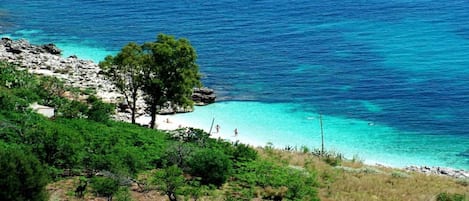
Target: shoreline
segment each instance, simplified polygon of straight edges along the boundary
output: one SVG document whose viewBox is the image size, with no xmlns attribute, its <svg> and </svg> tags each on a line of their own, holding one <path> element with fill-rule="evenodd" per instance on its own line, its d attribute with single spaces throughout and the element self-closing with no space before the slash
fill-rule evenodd
<svg viewBox="0 0 469 201">
<path fill-rule="evenodd" d="M 397 169 L 408 172 L 413 172 L 420 173 L 428 175 L 432 175 L 443 176 L 452 178 L 457 179 L 469 179 L 469 171 L 462 169 L 447 167 L 434 166 L 420 165 L 410 165 L 403 167 L 399 167 L 387 164 L 382 163 L 378 161 L 363 160 L 362 163 L 367 166 L 376 167 L 382 167 L 386 168 Z M 180 114 L 173 114 L 171 115 L 158 115 L 156 121 L 158 130 L 169 131 L 174 130 L 180 128 L 184 128 L 189 127 L 201 129 L 209 134 L 210 126 L 204 126 L 198 125 L 184 121 L 183 118 L 180 118 Z M 258 148 L 262 148 L 268 145 L 267 143 L 263 144 L 259 142 L 254 142 L 246 141 L 246 138 L 242 139 L 239 139 L 238 136 L 234 136 L 234 131 L 224 131 L 220 128 L 218 133 L 216 130 L 216 123 L 214 123 L 210 137 L 212 138 L 225 140 L 230 142 L 234 142 L 238 141 L 245 144 Z M 289 151 L 284 149 L 277 147 L 273 148 L 284 151 Z M 289 150 L 294 152 L 299 151 L 295 149 L 296 150 Z M 346 160 L 353 160 L 348 158 L 343 159 Z M 244 132 L 249 133 L 249 130 Z"/>
<path fill-rule="evenodd" d="M 8 52 L 5 46 L 0 47 L 0 58 L 17 64 L 33 73 L 54 76 L 63 79 L 69 84 L 76 87 L 93 87 L 101 98 L 112 100 L 119 96 L 119 95 L 109 82 L 105 81 L 99 73 L 99 67 L 93 61 L 82 60 L 75 57 L 64 58 L 56 54 L 52 54 L 49 52 L 38 52 L 37 45 L 32 45 L 28 42 L 24 40 L 20 41 L 14 40 L 21 44 L 10 51 L 16 51 L 19 53 Z M 264 147 L 268 142 L 281 144 L 274 144 L 276 149 L 282 149 L 282 142 L 288 144 L 289 137 L 294 128 L 285 128 L 291 130 L 280 130 L 275 133 L 270 133 L 268 140 L 255 139 L 254 137 L 245 135 L 245 132 L 256 136 L 257 132 L 271 132 L 262 130 L 266 127 L 259 126 L 243 125 L 246 117 L 254 116 L 256 118 L 267 118 L 265 112 L 266 108 L 261 109 L 261 114 L 251 112 L 242 115 L 227 114 L 229 119 L 233 121 L 231 126 L 226 122 L 220 122 L 222 118 L 217 118 L 217 122 L 213 126 L 210 136 L 213 138 L 219 138 L 232 141 L 239 141 L 243 143 L 258 147 Z M 203 129 L 207 132 L 210 130 L 210 124 L 213 117 L 210 118 L 206 115 L 203 123 L 192 121 L 182 118 L 183 114 L 177 114 L 173 115 L 158 115 L 156 122 L 159 130 L 172 130 L 185 126 Z M 438 171 L 443 175 L 453 168 L 446 168 L 439 166 L 431 167 L 423 165 L 417 166 L 397 167 L 392 165 L 383 165 L 394 168 L 406 169 L 407 168 L 425 173 Z M 365 164 L 376 166 L 383 166 L 377 159 L 365 159 Z M 273 119 L 283 124 L 292 124 L 297 123 L 281 117 L 279 119 Z M 128 113 L 120 113 L 124 115 L 116 118 L 116 120 L 130 122 L 127 117 Z M 141 109 L 138 113 L 137 119 L 143 119 L 143 125 L 145 122 L 145 113 Z M 216 132 L 215 125 L 220 124 L 220 132 Z M 239 128 L 239 135 L 235 137 L 234 130 Z M 312 146 L 311 141 L 304 141 L 296 139 Z M 219 108 L 216 110 L 224 112 L 225 108 Z M 347 153 L 347 150 L 339 149 L 343 153 Z M 467 175 L 469 179 L 469 172 L 465 171 Z M 267 126 L 276 126 L 274 124 Z M 277 124 L 277 127 L 282 126 Z"/>
</svg>

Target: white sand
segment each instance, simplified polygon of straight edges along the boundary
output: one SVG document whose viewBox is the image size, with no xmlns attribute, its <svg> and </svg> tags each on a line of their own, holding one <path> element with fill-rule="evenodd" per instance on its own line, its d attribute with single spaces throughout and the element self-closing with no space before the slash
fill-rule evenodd
<svg viewBox="0 0 469 201">
<path fill-rule="evenodd" d="M 208 133 L 209 133 L 211 125 L 199 125 L 193 122 L 191 122 L 176 114 L 177 115 L 156 115 L 156 128 L 160 130 L 174 130 L 180 128 L 184 128 L 189 127 L 201 129 Z M 236 136 L 234 136 L 234 130 L 227 130 L 220 127 L 217 133 L 216 124 L 214 124 L 210 135 L 211 138 L 219 138 L 228 140 L 232 141 L 236 141 L 238 140 Z M 150 115 L 145 115 L 137 118 L 136 123 L 143 125 L 148 125 L 151 119 Z"/>
</svg>

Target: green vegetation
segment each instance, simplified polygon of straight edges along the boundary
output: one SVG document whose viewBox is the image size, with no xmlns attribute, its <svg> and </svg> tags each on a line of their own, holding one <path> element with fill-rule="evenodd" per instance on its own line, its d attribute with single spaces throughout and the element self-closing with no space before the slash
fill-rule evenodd
<svg viewBox="0 0 469 201">
<path fill-rule="evenodd" d="M 119 182 L 116 180 L 112 178 L 104 177 L 94 177 L 91 181 L 91 185 L 93 189 L 97 196 L 104 196 L 108 198 L 108 200 L 112 200 L 113 195 L 119 190 Z"/>
<path fill-rule="evenodd" d="M 124 95 L 126 101 L 130 104 L 131 114 L 131 121 L 135 124 L 135 114 L 137 97 L 139 90 L 143 91 L 146 98 L 146 102 L 152 118 L 149 126 L 154 129 L 156 115 L 161 108 L 170 107 L 175 111 L 180 107 L 184 108 L 193 106 L 193 102 L 191 98 L 193 88 L 200 85 L 200 77 L 196 60 L 197 56 L 195 50 L 187 39 L 176 39 L 172 36 L 160 34 L 155 42 L 148 42 L 142 45 L 132 42 L 123 47 L 121 51 L 115 56 L 107 56 L 104 61 L 99 64 L 107 76 L 117 87 Z"/>
<path fill-rule="evenodd" d="M 177 200 L 176 193 L 184 184 L 185 179 L 183 176 L 183 172 L 178 166 L 174 165 L 163 169 L 159 171 L 154 175 L 154 180 L 151 182 L 156 185 L 159 185 L 159 190 L 163 191 L 168 197 L 171 201 L 175 201 Z"/>
<path fill-rule="evenodd" d="M 104 61 L 100 62 L 99 66 L 101 67 L 105 75 L 111 80 L 124 96 L 131 110 L 131 122 L 135 123 L 136 102 L 138 97 L 138 92 L 143 88 L 144 84 L 144 78 L 143 69 L 148 67 L 147 62 L 145 57 L 148 56 L 143 51 L 142 47 L 135 43 L 131 42 L 122 48 L 122 50 L 114 57 L 110 55 L 106 57 Z"/>
<path fill-rule="evenodd" d="M 48 182 L 47 175 L 44 168 L 36 157 L 18 145 L 14 144 L 5 144 L 0 140 L 0 177 L 2 181 L 0 184 L 0 200 L 9 200 L 14 201 L 31 200 L 38 201 L 47 200 L 45 188 Z"/>
<path fill-rule="evenodd" d="M 436 200 L 439 201 L 465 201 L 469 200 L 469 198 L 461 194 L 455 194 L 445 193 L 441 193 L 437 196 Z"/>
<path fill-rule="evenodd" d="M 86 97 L 81 90 L 65 87 L 61 82 L 53 78 L 33 76 L 23 71 L 14 70 L 15 66 L 1 62 L 0 68 L 2 72 L 0 79 L 0 99 L 2 103 L 0 113 L 0 144 L 6 147 L 22 147 L 21 150 L 27 150 L 16 155 L 6 152 L 17 158 L 25 158 L 25 162 L 19 164 L 35 170 L 35 174 L 27 175 L 26 180 L 11 184 L 14 191 L 22 188 L 17 185 L 27 186 L 29 181 L 37 181 L 37 195 L 45 195 L 43 188 L 49 179 L 58 182 L 69 177 L 84 176 L 91 179 L 81 180 L 71 190 L 69 195 L 78 197 L 95 196 L 103 196 L 110 199 L 116 195 L 123 198 L 129 197 L 123 190 L 132 182 L 138 183 L 143 189 L 163 191 L 172 201 L 180 198 L 214 196 L 230 178 L 235 179 L 237 174 L 244 175 L 242 167 L 259 158 L 257 152 L 252 148 L 243 144 L 227 142 L 210 138 L 208 134 L 199 129 L 183 129 L 167 133 L 126 123 L 116 122 L 109 120 L 113 106 L 103 102 L 88 91 Z M 55 118 L 48 119 L 32 111 L 28 106 L 35 101 L 56 108 L 58 112 Z M 157 169 L 155 173 L 146 178 L 139 178 L 143 173 Z M 292 187 L 286 194 L 293 199 L 297 193 Z M 304 175 L 291 173 L 289 179 L 299 178 Z M 252 192 L 244 196 L 253 198 L 259 195 Z M 2 162 L 9 163 L 6 157 L 2 157 Z M 6 195 L 16 195 L 11 192 L 5 192 Z M 239 180 L 238 184 L 249 181 Z M 313 183 L 308 188 L 315 189 Z M 71 93 L 75 95 L 64 96 Z M 275 187 L 281 185 L 277 182 Z"/>
<path fill-rule="evenodd" d="M 215 149 L 203 149 L 198 151 L 193 155 L 189 161 L 190 173 L 195 176 L 201 177 L 201 182 L 206 185 L 213 184 L 211 185 L 221 186 L 227 179 L 231 174 L 232 170 L 232 162 L 229 158 L 229 156 L 225 154 L 220 150 Z"/>
<path fill-rule="evenodd" d="M 448 178 L 430 176 L 381 167 L 364 166 L 359 160 L 346 161 L 340 153 L 322 152 L 305 147 L 287 151 L 276 150 L 270 142 L 267 147 L 255 149 L 247 145 L 210 138 L 209 134 L 199 129 L 187 128 L 166 132 L 145 128 L 132 124 L 110 120 L 114 105 L 105 103 L 94 95 L 93 90 L 69 88 L 56 78 L 34 76 L 25 71 L 15 70 L 16 66 L 0 61 L 0 190 L 0 200 L 48 200 L 47 195 L 51 195 L 50 200 L 94 200 L 98 197 L 120 200 L 315 200 L 467 200 L 469 189 L 466 180 L 455 180 Z M 116 58 L 109 57 L 104 65 L 116 69 L 107 71 L 119 74 L 134 75 L 131 67 L 139 64 L 140 59 L 151 58 L 151 73 L 142 69 L 143 80 L 152 80 L 139 89 L 145 90 L 150 86 L 156 89 L 154 98 L 147 94 L 152 102 L 160 104 L 172 99 L 179 106 L 190 105 L 190 101 L 186 99 L 189 87 L 198 84 L 199 77 L 195 63 L 195 53 L 186 40 L 160 35 L 156 42 L 142 45 L 128 44 Z M 55 108 L 57 112 L 55 118 L 49 119 L 32 111 L 28 106 L 34 102 Z M 164 72 L 189 78 L 175 87 L 173 78 L 155 79 Z M 119 78 L 121 83 L 128 83 L 136 79 L 126 76 Z M 133 87 L 120 90 L 129 90 L 131 98 Z M 173 68 L 179 69 L 172 73 Z M 182 55 L 182 60 L 177 55 Z"/>
</svg>

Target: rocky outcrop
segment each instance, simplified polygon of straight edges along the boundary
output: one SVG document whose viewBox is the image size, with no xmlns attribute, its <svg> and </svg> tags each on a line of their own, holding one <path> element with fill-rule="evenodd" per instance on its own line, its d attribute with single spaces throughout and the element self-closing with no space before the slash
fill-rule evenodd
<svg viewBox="0 0 469 201">
<path fill-rule="evenodd" d="M 48 53 L 54 55 L 60 55 L 61 51 L 56 45 L 51 43 L 40 46 L 32 45 L 27 41 L 22 39 L 15 41 L 8 38 L 2 38 L 0 43 L 4 48 L 5 46 L 5 51 L 15 54 L 20 54 L 24 51 L 30 53 L 36 53 L 34 54 L 43 53 Z"/>
<path fill-rule="evenodd" d="M 83 60 L 73 56 L 66 58 L 60 56 L 62 51 L 53 44 L 39 45 L 33 45 L 24 39 L 14 40 L 7 38 L 0 39 L 0 60 L 4 60 L 8 62 L 16 64 L 21 68 L 27 70 L 32 73 L 56 77 L 64 81 L 66 85 L 83 89 L 91 89 L 96 91 L 97 95 L 105 101 L 115 103 L 121 103 L 124 99 L 122 94 L 118 90 L 113 83 L 106 80 L 97 64 L 89 60 Z M 194 90 L 202 95 L 193 96 L 198 105 L 203 105 L 215 102 L 215 96 L 212 89 L 202 88 L 202 90 Z M 146 105 L 141 94 L 137 102 L 137 116 L 146 115 Z M 116 120 L 130 121 L 130 115 L 129 110 L 124 107 L 115 116 Z M 172 114 L 176 112 L 191 112 L 186 108 L 177 107 L 175 112 L 169 104 L 168 107 L 161 109 L 161 114 Z"/>
<path fill-rule="evenodd" d="M 46 44 L 42 46 L 43 49 L 49 53 L 55 55 L 59 55 L 61 54 L 61 50 L 54 45 L 56 44 L 52 44 L 53 43 L 49 44 Z"/>
<path fill-rule="evenodd" d="M 18 40 L 12 40 L 8 38 L 2 38 L 0 42 L 0 59 L 12 63 L 17 64 L 20 68 L 25 69 L 32 73 L 45 75 L 54 76 L 64 81 L 67 85 L 79 88 L 86 89 L 86 88 L 95 90 L 99 96 L 110 102 L 112 102 L 123 96 L 118 93 L 116 87 L 111 83 L 103 78 L 105 77 L 99 73 L 100 69 L 98 65 L 91 61 L 87 60 L 82 60 L 75 57 L 64 58 L 60 56 L 60 50 L 54 44 L 49 44 L 40 46 L 36 45 L 32 45 L 27 41 L 22 39 Z"/>
<path fill-rule="evenodd" d="M 419 166 L 409 166 L 403 169 L 407 170 L 405 171 L 417 172 L 426 174 L 431 175 L 435 175 L 446 176 L 459 179 L 469 179 L 469 171 L 455 169 L 449 168 L 439 167 Z"/>
<path fill-rule="evenodd" d="M 205 105 L 210 104 L 215 102 L 216 96 L 213 89 L 208 88 L 204 87 L 205 88 L 194 88 L 192 96 L 192 98 L 194 101 L 196 105 Z"/>
</svg>

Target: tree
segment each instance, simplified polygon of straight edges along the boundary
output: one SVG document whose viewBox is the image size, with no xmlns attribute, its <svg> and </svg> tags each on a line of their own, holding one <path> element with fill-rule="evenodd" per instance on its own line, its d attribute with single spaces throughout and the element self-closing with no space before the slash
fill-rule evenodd
<svg viewBox="0 0 469 201">
<path fill-rule="evenodd" d="M 172 36 L 163 34 L 159 34 L 155 42 L 145 43 L 143 47 L 144 51 L 149 53 L 149 66 L 144 69 L 145 81 L 145 85 L 143 89 L 147 97 L 146 101 L 150 108 L 151 120 L 150 125 L 153 129 L 155 125 L 156 115 L 163 106 L 167 103 L 175 112 L 177 107 L 193 107 L 193 102 L 191 99 L 193 88 L 201 85 L 199 71 L 196 62 L 197 55 L 195 50 L 187 39 L 182 38 L 177 40 Z"/>
<path fill-rule="evenodd" d="M 112 81 L 121 92 L 124 96 L 125 100 L 128 104 L 131 110 L 131 120 L 135 125 L 136 102 L 138 98 L 138 93 L 142 88 L 144 83 L 143 80 L 143 69 L 146 63 L 146 56 L 143 51 L 141 46 L 136 43 L 132 42 L 124 46 L 120 52 L 114 57 L 110 55 L 106 57 L 104 61 L 99 63 L 99 65 L 103 71 L 106 76 Z"/>
<path fill-rule="evenodd" d="M 201 177 L 201 184 L 211 184 L 219 186 L 223 184 L 227 180 L 228 176 L 232 173 L 232 163 L 228 156 L 221 151 L 217 149 L 202 149 L 194 154 L 194 156 L 189 160 L 189 164 L 191 168 L 190 172 L 192 175 Z"/>
<path fill-rule="evenodd" d="M 178 189 L 184 185 L 185 180 L 183 176 L 183 172 L 180 168 L 175 165 L 168 167 L 155 173 L 153 182 L 152 183 L 159 185 L 160 190 L 164 191 L 165 193 L 171 201 L 177 201 L 176 192 Z"/>
<path fill-rule="evenodd" d="M 47 196 L 45 188 L 48 182 L 48 178 L 44 168 L 36 157 L 29 152 L 21 149 L 21 147 L 14 145 L 7 145 L 0 142 L 0 200 L 22 201 L 25 200 L 38 201 L 47 200 Z"/>
</svg>

